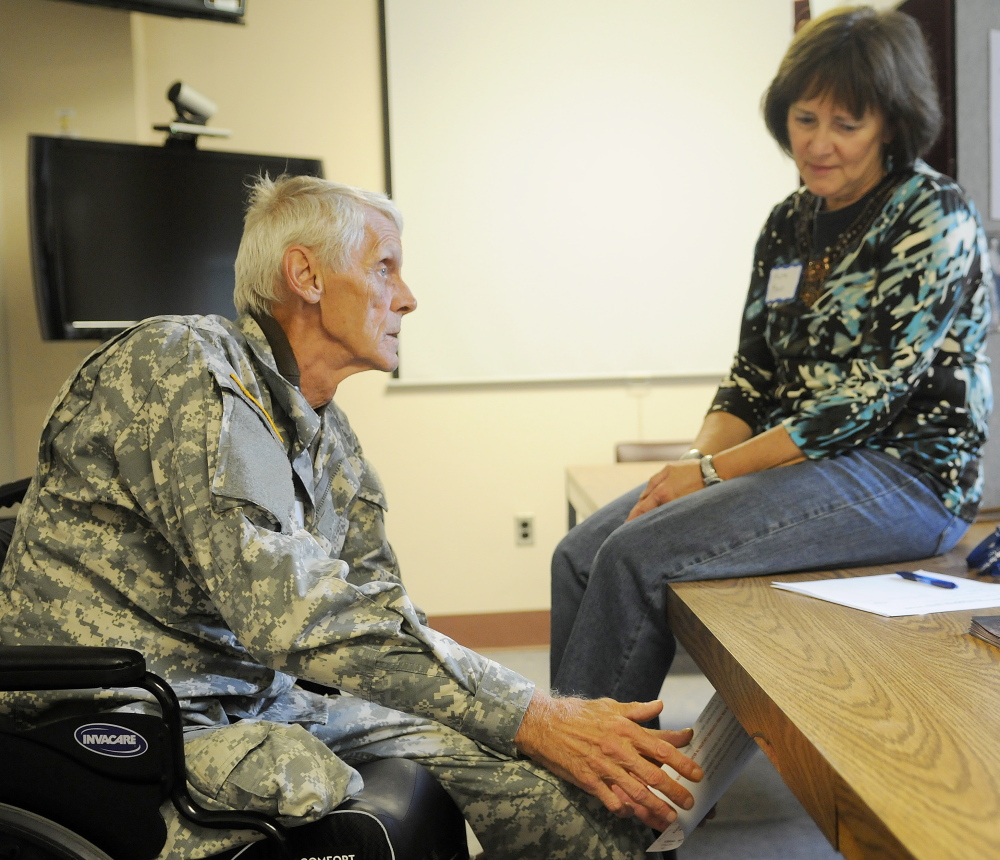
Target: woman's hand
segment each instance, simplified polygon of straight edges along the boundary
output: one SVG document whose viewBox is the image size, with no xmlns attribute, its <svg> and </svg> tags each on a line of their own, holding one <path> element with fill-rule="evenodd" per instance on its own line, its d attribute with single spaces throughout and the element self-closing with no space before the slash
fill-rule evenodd
<svg viewBox="0 0 1000 860">
<path fill-rule="evenodd" d="M 665 503 L 705 488 L 699 460 L 670 461 L 663 469 L 651 478 L 636 504 L 625 521 L 631 520 Z"/>
<path fill-rule="evenodd" d="M 724 480 L 780 466 L 790 465 L 806 460 L 805 455 L 792 440 L 783 426 L 778 425 L 756 436 L 749 436 L 750 428 L 741 420 L 717 411 L 708 415 L 694 446 L 705 453 L 713 453 L 713 463 L 718 474 Z M 705 488 L 699 460 L 670 461 L 662 470 L 651 478 L 626 521 L 631 520 L 659 506 Z M 732 445 L 723 450 L 716 446 L 726 443 Z"/>
</svg>

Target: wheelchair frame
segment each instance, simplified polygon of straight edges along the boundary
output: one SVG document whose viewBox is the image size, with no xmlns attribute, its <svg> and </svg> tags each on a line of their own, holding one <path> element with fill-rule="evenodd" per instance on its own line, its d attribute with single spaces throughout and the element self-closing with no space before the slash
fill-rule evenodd
<svg viewBox="0 0 1000 860">
<path fill-rule="evenodd" d="M 151 828 L 157 832 L 147 836 L 125 825 L 125 833 L 105 832 L 115 810 L 101 810 L 100 802 L 90 803 L 82 813 L 74 814 L 61 805 L 62 798 L 37 790 L 24 792 L 6 782 L 0 784 L 0 802 L 66 826 L 101 850 L 129 860 L 147 860 L 158 855 L 167 832 L 158 812 L 160 802 L 168 797 L 182 817 L 201 826 L 255 831 L 267 838 L 276 857 L 289 858 L 285 828 L 271 818 L 253 812 L 223 812 L 202 808 L 191 796 L 187 787 L 181 712 L 176 695 L 166 682 L 146 670 L 145 661 L 140 652 L 122 648 L 45 646 L 0 646 L 0 691 L 53 690 L 132 687 L 148 691 L 161 708 L 161 718 L 143 714 L 96 713 L 76 714 L 26 730 L 7 728 L 0 735 L 0 749 L 6 748 L 5 762 L 61 761 L 70 779 L 123 780 L 126 793 L 144 802 L 138 823 L 144 831 Z M 145 749 L 103 752 L 98 747 L 110 737 L 112 745 L 123 736 L 138 736 Z M 150 756 L 145 771 L 123 771 L 117 755 L 127 758 Z M 104 727 L 113 733 L 102 736 L 94 727 Z M 87 759 L 95 754 L 112 760 Z M 154 813 L 160 827 L 150 824 Z M 94 730 L 89 738 L 85 731 L 88 727 Z M 124 734 L 113 735 L 116 728 Z"/>
</svg>

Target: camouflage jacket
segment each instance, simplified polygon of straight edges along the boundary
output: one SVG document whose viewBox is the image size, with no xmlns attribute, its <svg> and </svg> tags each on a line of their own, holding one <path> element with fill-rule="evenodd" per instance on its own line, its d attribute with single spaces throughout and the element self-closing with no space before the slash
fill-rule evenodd
<svg viewBox="0 0 1000 860">
<path fill-rule="evenodd" d="M 832 268 L 815 303 L 808 307 L 798 296 L 777 299 L 768 288 L 775 270 L 793 271 L 807 262 L 800 226 L 816 208 L 817 198 L 802 187 L 772 211 L 758 242 L 736 358 L 711 407 L 741 417 L 758 433 L 781 423 L 808 458 L 827 458 L 858 447 L 880 450 L 905 461 L 926 475 L 948 508 L 970 522 L 978 507 L 982 489 L 980 457 L 993 397 L 984 343 L 991 319 L 991 278 L 986 239 L 976 210 L 953 181 L 918 161 L 899 181 L 856 242 Z"/>
<path fill-rule="evenodd" d="M 325 719 L 313 696 L 294 686 L 297 678 L 322 683 L 389 707 L 438 721 L 502 753 L 515 754 L 513 740 L 534 689 L 532 683 L 425 626 L 401 584 L 393 552 L 384 535 L 384 492 L 340 409 L 333 403 L 316 413 L 278 367 L 276 352 L 292 353 L 279 329 L 274 349 L 255 319 L 243 315 L 235 323 L 216 317 L 164 317 L 145 321 L 92 353 L 59 393 L 40 440 L 38 469 L 19 515 L 13 543 L 0 579 L 0 642 L 7 644 L 105 644 L 143 651 L 150 670 L 166 678 L 181 699 L 189 725 L 224 725 L 233 717 L 308 723 Z M 72 694 L 0 696 L 0 709 L 28 715 Z"/>
</svg>

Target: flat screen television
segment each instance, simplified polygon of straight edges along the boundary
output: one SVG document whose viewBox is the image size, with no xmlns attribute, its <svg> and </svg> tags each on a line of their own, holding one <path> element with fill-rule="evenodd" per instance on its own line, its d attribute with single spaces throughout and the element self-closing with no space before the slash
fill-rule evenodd
<svg viewBox="0 0 1000 860">
<path fill-rule="evenodd" d="M 43 339 L 103 339 L 146 317 L 163 314 L 217 314 L 233 317 L 234 262 L 242 232 L 249 183 L 259 174 L 322 175 L 322 162 L 316 159 L 202 150 L 191 147 L 128 144 L 63 137 L 29 136 L 29 203 L 35 298 Z"/>
<path fill-rule="evenodd" d="M 234 23 L 243 23 L 246 10 L 246 0 L 75 0 L 75 2 L 168 16 L 187 18 L 197 18 Z"/>
</svg>

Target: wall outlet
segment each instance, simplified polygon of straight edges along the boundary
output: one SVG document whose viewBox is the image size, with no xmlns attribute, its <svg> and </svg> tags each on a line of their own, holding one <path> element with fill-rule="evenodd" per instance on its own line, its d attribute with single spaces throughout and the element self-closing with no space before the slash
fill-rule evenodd
<svg viewBox="0 0 1000 860">
<path fill-rule="evenodd" d="M 533 514 L 516 514 L 514 518 L 515 528 L 515 544 L 518 546 L 529 546 L 534 544 L 534 518 Z"/>
</svg>

